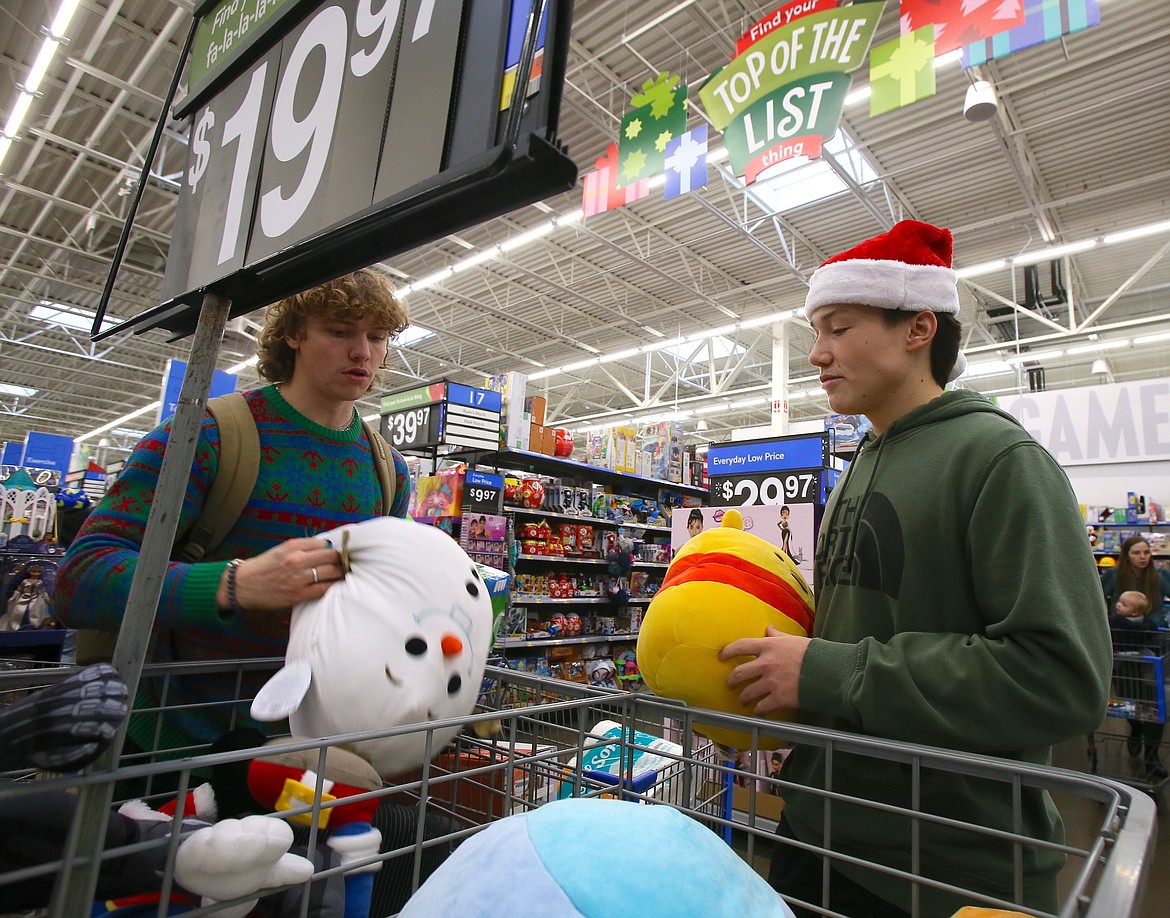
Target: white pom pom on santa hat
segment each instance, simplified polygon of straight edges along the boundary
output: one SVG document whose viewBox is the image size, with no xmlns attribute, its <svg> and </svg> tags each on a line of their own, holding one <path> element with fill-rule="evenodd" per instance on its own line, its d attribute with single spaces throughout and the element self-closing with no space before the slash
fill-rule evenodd
<svg viewBox="0 0 1170 918">
<path fill-rule="evenodd" d="M 805 307 L 805 317 L 810 319 L 816 309 L 829 304 L 851 304 L 919 312 L 926 310 L 941 313 L 958 314 L 957 274 L 952 270 L 953 237 L 949 230 L 918 221 L 906 220 L 896 224 L 887 232 L 871 238 L 825 261 L 812 275 Z"/>
</svg>

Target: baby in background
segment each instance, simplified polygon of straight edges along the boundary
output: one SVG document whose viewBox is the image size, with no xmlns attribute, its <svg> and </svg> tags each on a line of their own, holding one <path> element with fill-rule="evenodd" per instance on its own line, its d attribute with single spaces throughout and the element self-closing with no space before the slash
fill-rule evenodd
<svg viewBox="0 0 1170 918">
<path fill-rule="evenodd" d="M 1144 623 L 1144 619 L 1150 605 L 1148 598 L 1141 591 L 1123 591 L 1118 597 L 1115 608 L 1116 614 L 1128 620 L 1126 624 L 1131 627 L 1139 627 Z"/>
</svg>

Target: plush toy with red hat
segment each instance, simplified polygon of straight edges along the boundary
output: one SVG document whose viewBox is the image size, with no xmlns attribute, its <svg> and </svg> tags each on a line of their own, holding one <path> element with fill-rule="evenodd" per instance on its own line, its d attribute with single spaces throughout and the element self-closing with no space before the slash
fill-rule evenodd
<svg viewBox="0 0 1170 918">
<path fill-rule="evenodd" d="M 906 311 L 958 314 L 957 273 L 952 269 L 953 237 L 949 230 L 918 221 L 905 220 L 897 223 L 892 228 L 826 260 L 811 276 L 805 307 L 806 318 L 810 319 L 817 309 L 830 304 L 851 304 Z M 966 369 L 966 359 L 960 352 L 949 378 L 955 380 Z"/>
</svg>

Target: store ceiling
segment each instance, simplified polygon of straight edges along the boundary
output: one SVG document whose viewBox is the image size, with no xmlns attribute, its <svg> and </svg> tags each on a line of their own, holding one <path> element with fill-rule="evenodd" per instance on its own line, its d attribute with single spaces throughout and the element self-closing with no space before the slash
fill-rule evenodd
<svg viewBox="0 0 1170 918">
<path fill-rule="evenodd" d="M 998 89 L 1000 109 L 994 120 L 971 124 L 961 114 L 970 76 L 957 62 L 938 68 L 935 97 L 871 119 L 866 101 L 846 106 L 842 127 L 877 177 L 819 201 L 792 208 L 790 196 L 771 204 L 736 185 L 723 164 L 710 167 L 708 188 L 663 203 L 660 190 L 632 205 L 570 224 L 409 295 L 412 321 L 436 333 L 396 353 L 383 392 L 440 377 L 475 384 L 485 373 L 557 367 L 800 307 L 808 274 L 826 257 L 909 216 L 952 228 L 959 269 L 1170 220 L 1170 21 L 1144 0 L 1101 0 L 1101 25 L 985 65 L 978 72 Z M 36 390 L 32 396 L 0 394 L 0 440 L 21 440 L 29 429 L 81 436 L 157 400 L 165 360 L 186 357 L 189 341 L 168 343 L 163 332 L 117 336 L 93 345 L 86 333 L 36 318 L 45 302 L 93 312 L 194 6 L 180 0 L 83 0 L 0 174 L 0 385 Z M 806 360 L 812 334 L 800 318 L 728 333 L 712 355 L 703 341 L 564 373 L 529 384 L 548 396 L 550 421 L 580 424 L 710 406 L 685 422 L 691 438 L 725 439 L 731 428 L 767 424 L 776 335 L 788 337 L 793 420 L 827 412 Z M 692 88 L 728 60 L 743 29 L 778 4 L 736 0 L 578 0 L 559 134 L 584 174 L 612 140 L 634 93 L 659 70 L 677 71 Z M 1170 331 L 1170 230 L 1077 252 L 1062 260 L 1064 298 L 1053 292 L 1048 260 L 1039 264 L 1044 313 L 1010 305 L 1025 302 L 1023 267 L 983 274 L 959 285 L 971 364 L 1014 354 L 1017 346 L 1041 353 Z M 156 304 L 186 151 L 182 127 L 170 125 L 145 194 L 112 311 L 121 319 Z M 1048 388 L 1098 383 L 1094 359 L 1107 358 L 1112 379 L 1123 381 L 1166 375 L 1170 358 L 1165 343 L 1050 357 L 965 383 L 988 393 L 1027 389 L 1026 367 L 1043 366 Z M 415 282 L 581 205 L 579 189 L 392 259 L 386 267 Z M 6 122 L 58 5 L 56 0 L 6 0 L 0 9 L 0 114 Z M 219 364 L 226 369 L 250 354 L 255 315 L 232 323 Z M 109 459 L 155 421 L 151 411 L 106 431 Z M 890 0 L 874 40 L 875 46 L 897 35 L 897 4 Z M 867 85 L 868 67 L 854 73 L 854 89 Z M 692 105 L 688 125 L 702 123 L 701 109 Z"/>
</svg>

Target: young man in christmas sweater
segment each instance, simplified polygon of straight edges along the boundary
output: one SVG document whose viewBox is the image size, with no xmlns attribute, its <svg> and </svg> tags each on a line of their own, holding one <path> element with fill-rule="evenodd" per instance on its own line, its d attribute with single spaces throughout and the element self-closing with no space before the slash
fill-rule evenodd
<svg viewBox="0 0 1170 918">
<path fill-rule="evenodd" d="M 965 366 L 959 346 L 957 278 L 951 267 L 951 233 L 924 223 L 906 221 L 823 264 L 812 276 L 805 310 L 817 337 L 810 354 L 834 413 L 866 415 L 873 424 L 830 498 L 819 533 L 815 561 L 816 619 L 811 639 L 773 633 L 728 644 L 723 659 L 741 658 L 728 680 L 759 713 L 797 707 L 804 724 L 1014 759 L 1025 765 L 1049 763 L 1051 745 L 1096 729 L 1105 710 L 1112 661 L 1106 614 L 1075 497 L 1060 466 L 1017 422 L 974 391 L 943 391 Z M 1055 849 L 1021 848 L 1021 889 L 1014 888 L 1013 843 L 934 823 L 909 817 L 837 801 L 832 804 L 829 843 L 825 841 L 827 802 L 814 791 L 782 789 L 785 805 L 779 835 L 1046 911 L 1056 911 L 1056 876 L 1065 858 Z M 1016 808 L 1007 783 L 925 769 L 918 778 L 921 812 L 1059 843 L 1064 833 L 1048 792 L 1024 786 Z M 910 882 L 832 858 L 829 901 L 822 903 L 822 859 L 781 841 L 774 854 L 770 881 L 780 892 L 848 914 L 901 917 L 913 909 Z M 835 752 L 830 767 L 823 747 L 796 748 L 783 771 L 785 781 L 907 808 L 914 806 L 909 765 Z M 950 915 L 970 898 L 918 885 L 918 915 Z"/>
<path fill-rule="evenodd" d="M 371 444 L 367 442 L 354 404 L 371 388 L 391 341 L 408 323 L 404 307 L 387 278 L 373 269 L 364 269 L 274 304 L 267 309 L 258 347 L 258 373 L 272 384 L 243 393 L 260 435 L 259 475 L 249 501 L 229 534 L 198 563 L 170 563 L 156 617 L 153 662 L 223 660 L 284 655 L 291 606 L 318 597 L 343 576 L 339 553 L 313 534 L 385 514 L 406 518 L 411 484 L 404 458 L 394 450 L 395 489 L 391 508 L 384 507 Z M 62 561 L 52 599 L 54 614 L 69 627 L 114 631 L 120 627 L 170 431 L 169 420 L 146 436 L 133 451 L 116 483 L 90 516 Z M 206 707 L 236 698 L 252 699 L 269 673 L 243 673 L 244 684 L 237 689 L 235 673 L 223 672 L 171 678 L 161 736 L 156 744 L 154 715 L 131 716 L 128 740 L 142 749 L 169 749 L 213 742 L 233 724 L 267 729 L 247 717 L 247 703 Z M 199 515 L 219 462 L 219 428 L 210 413 L 204 419 L 179 520 L 176 545 L 181 545 Z M 143 680 L 135 708 L 159 705 L 157 680 Z"/>
</svg>

